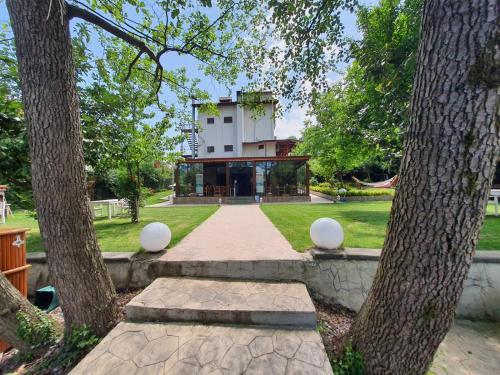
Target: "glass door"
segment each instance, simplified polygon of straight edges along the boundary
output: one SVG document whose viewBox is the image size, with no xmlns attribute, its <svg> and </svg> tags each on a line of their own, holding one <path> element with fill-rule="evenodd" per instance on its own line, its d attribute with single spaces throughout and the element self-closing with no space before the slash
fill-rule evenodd
<svg viewBox="0 0 500 375">
<path fill-rule="evenodd" d="M 230 192 L 230 196 L 253 196 L 254 192 L 254 173 L 253 162 L 245 161 L 241 162 L 229 162 L 229 176 Z"/>
</svg>

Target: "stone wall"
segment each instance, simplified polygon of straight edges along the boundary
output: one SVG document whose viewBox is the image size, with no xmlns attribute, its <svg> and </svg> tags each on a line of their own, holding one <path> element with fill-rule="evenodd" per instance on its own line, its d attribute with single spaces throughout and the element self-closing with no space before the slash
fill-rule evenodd
<svg viewBox="0 0 500 375">
<path fill-rule="evenodd" d="M 151 270 L 151 264 L 165 252 L 160 252 L 155 254 L 124 252 L 104 252 L 103 256 L 106 266 L 107 266 L 116 289 L 121 290 L 143 288 L 151 283 L 155 278 Z M 31 267 L 28 272 L 28 296 L 34 296 L 36 290 L 40 288 L 51 284 L 50 274 L 46 260 L 45 253 L 40 252 L 36 253 L 27 253 L 27 262 Z"/>
<path fill-rule="evenodd" d="M 156 277 L 167 276 L 188 276 L 267 279 L 272 280 L 292 280 L 303 281 L 313 295 L 329 302 L 338 303 L 353 310 L 358 311 L 366 297 L 371 286 L 378 264 L 380 249 L 347 249 L 343 252 L 335 254 L 316 250 L 304 255 L 302 260 L 250 261 L 217 261 L 165 262 L 157 259 L 163 252 L 152 255 L 143 253 L 102 253 L 116 288 L 122 290 L 142 288 L 150 284 Z M 457 309 L 457 315 L 462 318 L 500 321 L 500 251 L 477 251 Z M 29 270 L 28 291 L 29 296 L 34 295 L 35 290 L 51 283 L 44 253 L 28 253 L 28 263 L 32 266 Z"/>
<path fill-rule="evenodd" d="M 192 197 L 173 197 L 173 204 L 218 204 L 219 200 L 219 197 L 202 197 L 194 196 Z"/>
<path fill-rule="evenodd" d="M 291 202 L 310 202 L 312 198 L 308 195 L 304 196 L 296 196 L 284 195 L 282 196 L 264 196 L 263 198 L 263 202 L 266 203 L 272 203 Z"/>
<path fill-rule="evenodd" d="M 200 197 L 195 196 L 191 197 L 173 197 L 173 204 L 219 204 L 219 197 Z M 267 203 L 284 202 L 310 202 L 311 200 L 310 195 L 302 196 L 298 196 L 285 195 L 281 196 L 263 196 L 263 202 Z M 234 197 L 221 197 L 221 202 L 224 204 L 231 203 L 236 201 L 237 202 L 239 198 L 243 200 L 245 199 L 241 197 L 232 198 Z M 254 203 L 254 197 L 246 197 L 249 204 L 250 203 Z"/>
<path fill-rule="evenodd" d="M 312 256 L 304 260 L 304 281 L 312 293 L 329 302 L 339 303 L 353 310 L 358 311 L 366 297 L 371 286 L 378 264 L 380 250 L 360 249 L 347 249 L 344 253 L 334 254 L 313 250 Z M 500 251 L 478 251 L 475 257 L 457 309 L 457 316 L 470 319 L 482 319 L 500 321 Z"/>
</svg>

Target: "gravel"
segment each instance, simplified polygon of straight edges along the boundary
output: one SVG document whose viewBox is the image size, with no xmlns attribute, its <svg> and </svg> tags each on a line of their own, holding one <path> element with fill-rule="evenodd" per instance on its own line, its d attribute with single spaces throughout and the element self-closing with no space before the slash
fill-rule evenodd
<svg viewBox="0 0 500 375">
<path fill-rule="evenodd" d="M 355 316 L 354 312 L 340 305 L 327 304 L 318 300 L 313 300 L 317 311 L 317 329 L 321 336 L 329 358 L 336 358 L 340 354 L 339 351 L 341 349 L 343 340 L 348 333 Z"/>
</svg>

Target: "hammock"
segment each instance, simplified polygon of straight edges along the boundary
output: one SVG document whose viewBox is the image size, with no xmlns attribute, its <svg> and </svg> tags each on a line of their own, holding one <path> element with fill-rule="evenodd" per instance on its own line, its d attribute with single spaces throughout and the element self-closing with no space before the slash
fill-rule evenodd
<svg viewBox="0 0 500 375">
<path fill-rule="evenodd" d="M 395 187 L 398 181 L 398 176 L 396 175 L 391 178 L 387 180 L 379 182 L 372 183 L 364 182 L 360 180 L 353 176 L 352 178 L 356 184 L 356 185 L 361 186 L 361 185 L 376 188 L 390 188 Z"/>
</svg>

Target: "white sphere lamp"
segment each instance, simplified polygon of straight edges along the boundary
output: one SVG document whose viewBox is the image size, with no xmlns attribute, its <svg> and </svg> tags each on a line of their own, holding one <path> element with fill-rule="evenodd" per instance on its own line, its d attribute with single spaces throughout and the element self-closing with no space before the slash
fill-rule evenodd
<svg viewBox="0 0 500 375">
<path fill-rule="evenodd" d="M 159 222 L 154 222 L 145 226 L 142 230 L 140 234 L 140 243 L 143 248 L 148 252 L 159 252 L 167 247 L 171 240 L 171 231 L 167 225 Z"/>
<path fill-rule="evenodd" d="M 337 249 L 342 245 L 344 238 L 344 234 L 343 229 L 339 222 L 333 219 L 329 218 L 319 218 L 313 222 L 310 228 L 310 235 L 311 239 L 317 248 L 330 250 Z"/>
</svg>

